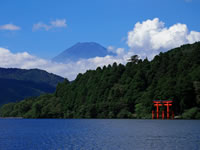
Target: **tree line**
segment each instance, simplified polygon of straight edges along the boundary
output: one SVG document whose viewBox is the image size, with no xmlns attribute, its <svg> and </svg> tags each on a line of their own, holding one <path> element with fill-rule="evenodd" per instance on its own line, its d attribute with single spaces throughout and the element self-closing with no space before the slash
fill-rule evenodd
<svg viewBox="0 0 200 150">
<path fill-rule="evenodd" d="M 74 81 L 70 82 L 66 79 L 61 83 L 58 84 L 56 90 L 53 94 L 44 94 L 38 97 L 34 97 L 23 100 L 17 103 L 11 103 L 3 105 L 0 109 L 0 113 L 1 117 L 11 117 L 38 118 L 151 118 L 151 112 L 154 107 L 151 100 L 168 99 L 173 100 L 173 106 L 172 108 L 176 115 L 180 116 L 187 119 L 200 119 L 200 42 L 195 42 L 197 43 L 184 45 L 164 53 L 162 52 L 151 61 L 147 59 L 142 60 L 136 55 L 131 57 L 126 65 L 114 63 L 111 65 L 99 67 L 95 70 L 89 70 L 83 74 L 79 73 Z"/>
</svg>

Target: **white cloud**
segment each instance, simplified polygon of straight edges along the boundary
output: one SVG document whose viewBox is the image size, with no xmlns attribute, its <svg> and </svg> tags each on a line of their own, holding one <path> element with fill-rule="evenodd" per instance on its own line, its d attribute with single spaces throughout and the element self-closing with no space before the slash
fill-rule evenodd
<svg viewBox="0 0 200 150">
<path fill-rule="evenodd" d="M 50 23 L 52 26 L 53 27 L 66 27 L 67 26 L 66 21 L 65 19 L 59 19 L 61 20 L 58 19 L 54 21 L 50 21 L 52 22 Z"/>
<path fill-rule="evenodd" d="M 125 53 L 125 49 L 123 48 L 118 48 L 117 47 L 116 52 L 120 57 L 120 55 L 124 55 Z"/>
<path fill-rule="evenodd" d="M 135 54 L 139 54 L 142 58 L 146 57 L 152 58 L 161 51 L 165 51 L 179 46 L 188 43 L 193 43 L 200 40 L 200 32 L 193 31 L 189 32 L 187 26 L 183 24 L 178 23 L 171 26 L 169 28 L 165 27 L 165 23 L 156 18 L 152 20 L 147 20 L 141 23 L 137 22 L 132 30 L 128 32 L 128 38 L 127 43 L 130 48 Z"/>
<path fill-rule="evenodd" d="M 33 30 L 36 31 L 34 30 L 45 29 L 47 31 L 52 28 L 52 27 L 41 22 L 38 23 L 33 25 Z"/>
<path fill-rule="evenodd" d="M 91 69 L 95 69 L 99 66 L 102 67 L 105 65 L 111 64 L 115 62 L 120 63 L 125 63 L 126 58 L 123 56 L 112 56 L 98 57 L 87 59 L 80 60 L 76 62 L 71 62 L 66 64 L 53 62 L 48 60 L 43 59 L 33 56 L 26 52 L 20 53 L 13 53 L 9 50 L 4 48 L 0 48 L 0 67 L 11 68 L 19 68 L 26 69 L 37 68 L 42 69 L 55 74 L 65 77 L 71 80 L 75 79 L 76 75 L 79 73 L 83 73 L 87 70 Z M 123 49 L 119 50 L 121 52 L 122 50 Z"/>
<path fill-rule="evenodd" d="M 54 28 L 58 28 L 67 27 L 66 20 L 67 19 L 56 19 L 55 21 L 51 21 L 49 24 L 49 25 L 42 22 L 39 22 L 33 25 L 33 30 L 35 31 L 41 29 L 43 29 L 47 31 Z"/>
<path fill-rule="evenodd" d="M 145 21 L 141 23 L 136 23 L 132 31 L 128 32 L 127 44 L 130 48 L 128 52 L 123 48 L 116 48 L 113 46 L 108 46 L 107 50 L 116 53 L 116 56 L 94 57 L 95 58 L 83 59 L 75 62 L 71 62 L 66 64 L 53 62 L 48 60 L 43 59 L 33 56 L 26 52 L 20 53 L 13 53 L 9 50 L 4 48 L 0 48 L 0 67 L 11 68 L 15 68 L 13 67 L 26 69 L 37 68 L 42 69 L 47 71 L 67 78 L 70 80 L 76 79 L 75 78 L 78 73 L 83 73 L 87 70 L 91 69 L 95 69 L 99 66 L 101 67 L 105 65 L 111 64 L 115 62 L 119 63 L 126 64 L 127 61 L 131 56 L 136 54 L 143 58 L 147 57 L 151 59 L 157 54 L 161 51 L 165 51 L 178 46 L 188 43 L 192 43 L 200 40 L 200 32 L 192 31 L 189 32 L 187 26 L 179 23 L 171 26 L 169 28 L 165 27 L 165 23 L 158 20 L 160 19 L 156 18 L 154 19 Z M 58 27 L 64 26 L 65 22 L 54 21 L 56 22 L 50 22 L 51 26 L 60 26 Z M 42 23 L 39 23 L 37 29 L 42 28 L 46 30 L 50 30 L 49 26 Z"/>
<path fill-rule="evenodd" d="M 117 54 L 119 56 L 126 54 L 125 53 L 125 49 L 123 48 L 116 48 L 113 46 L 108 46 L 107 48 L 108 52 L 111 52 Z"/>
<path fill-rule="evenodd" d="M 112 46 L 108 46 L 107 48 L 108 52 L 115 52 L 115 48 Z"/>
<path fill-rule="evenodd" d="M 20 27 L 13 24 L 4 24 L 6 25 L 1 25 L 0 28 L 0 30 L 8 30 L 12 31 L 16 30 L 20 30 Z"/>
</svg>

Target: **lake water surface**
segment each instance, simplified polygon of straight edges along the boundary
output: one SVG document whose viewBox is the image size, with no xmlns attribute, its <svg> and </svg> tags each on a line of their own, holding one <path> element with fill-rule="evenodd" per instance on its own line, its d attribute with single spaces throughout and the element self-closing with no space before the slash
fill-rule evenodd
<svg viewBox="0 0 200 150">
<path fill-rule="evenodd" d="M 172 150 L 176 149 L 187 150 L 200 150 L 200 120 L 145 120 L 105 119 L 0 119 L 0 150 L 74 150 L 144 150 L 142 149 L 151 150 Z"/>
</svg>

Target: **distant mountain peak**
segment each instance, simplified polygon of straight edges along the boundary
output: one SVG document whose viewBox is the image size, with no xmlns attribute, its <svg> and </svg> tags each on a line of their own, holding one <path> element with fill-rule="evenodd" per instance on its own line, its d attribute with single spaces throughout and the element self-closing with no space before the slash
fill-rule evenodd
<svg viewBox="0 0 200 150">
<path fill-rule="evenodd" d="M 53 61 L 57 62 L 61 62 L 63 63 L 72 61 L 76 61 L 82 59 L 86 59 L 96 57 L 103 57 L 107 55 L 115 55 L 114 53 L 108 52 L 108 50 L 106 48 L 95 42 L 79 42 L 77 43 L 71 47 L 67 49 L 52 59 Z"/>
</svg>

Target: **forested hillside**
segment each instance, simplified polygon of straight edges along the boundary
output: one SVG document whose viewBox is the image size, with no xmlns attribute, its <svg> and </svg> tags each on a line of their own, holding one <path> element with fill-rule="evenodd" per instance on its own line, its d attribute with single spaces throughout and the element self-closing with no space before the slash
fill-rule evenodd
<svg viewBox="0 0 200 150">
<path fill-rule="evenodd" d="M 12 102 L 16 102 L 24 99 L 28 97 L 38 96 L 45 93 L 52 93 L 56 90 L 56 86 L 59 82 L 63 82 L 64 78 L 58 76 L 53 74 L 51 74 L 45 71 L 37 69 L 29 69 L 31 70 L 12 68 L 0 68 L 0 106 L 7 103 Z"/>
<path fill-rule="evenodd" d="M 0 68 L 0 78 L 3 79 L 13 79 L 23 81 L 30 81 L 40 83 L 45 83 L 55 87 L 57 86 L 58 82 L 61 82 L 65 79 L 57 75 L 50 73 L 47 72 L 43 70 L 37 69 L 27 69 L 9 68 Z"/>
<path fill-rule="evenodd" d="M 99 67 L 95 70 L 90 70 L 83 74 L 79 74 L 76 79 L 72 82 L 66 80 L 58 85 L 54 94 L 49 94 L 43 95 L 37 98 L 27 99 L 18 103 L 12 103 L 4 105 L 0 110 L 1 116 L 6 117 L 11 116 L 13 117 L 18 116 L 28 118 L 151 118 L 151 112 L 153 107 L 152 100 L 157 99 L 171 99 L 174 101 L 173 108 L 175 115 L 182 115 L 183 118 L 200 118 L 200 42 L 197 43 L 185 45 L 160 54 L 151 61 L 147 59 L 141 60 L 136 56 L 131 57 L 130 61 L 126 65 L 116 64 L 105 66 L 102 68 Z"/>
</svg>

